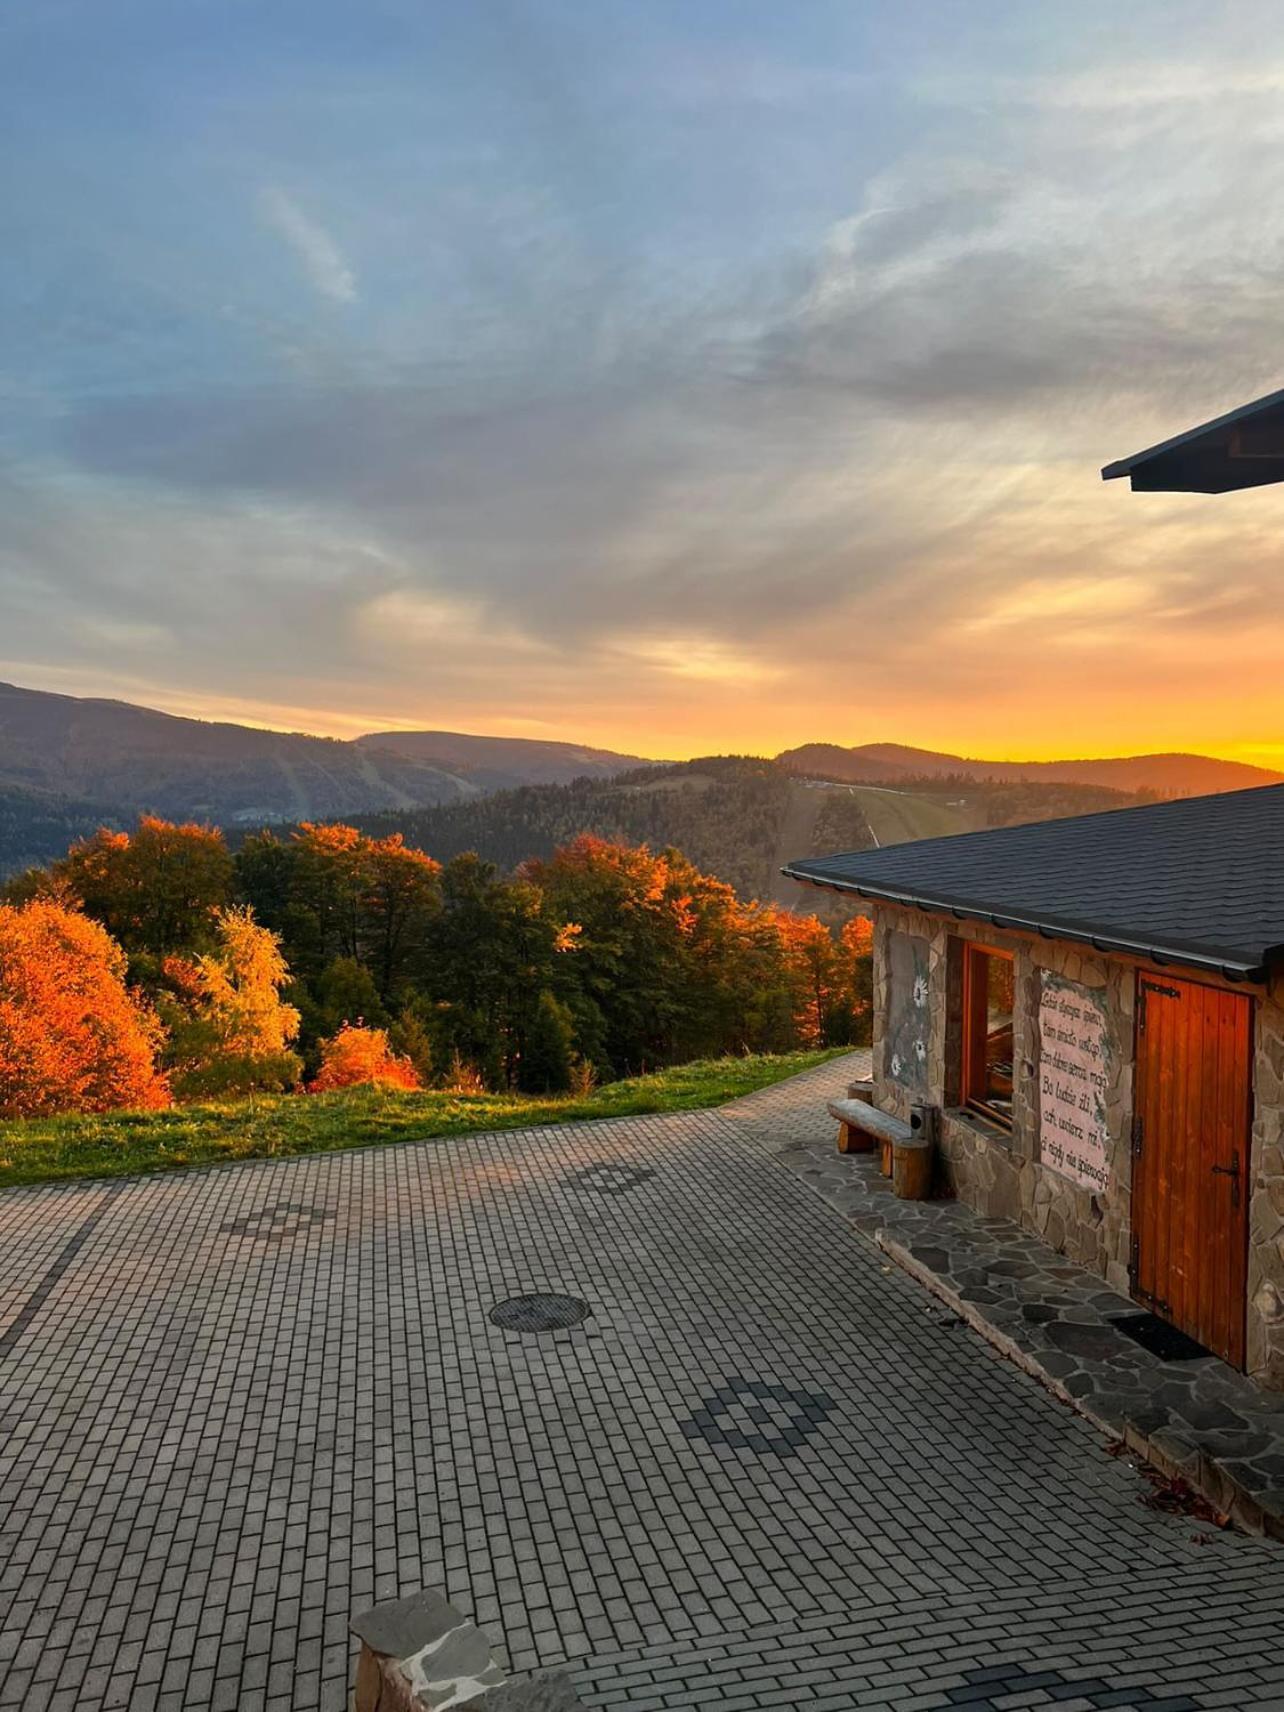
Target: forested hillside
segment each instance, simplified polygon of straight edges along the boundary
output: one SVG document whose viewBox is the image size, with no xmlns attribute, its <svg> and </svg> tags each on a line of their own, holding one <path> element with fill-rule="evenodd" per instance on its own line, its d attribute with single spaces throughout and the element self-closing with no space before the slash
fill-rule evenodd
<svg viewBox="0 0 1284 1712">
<path fill-rule="evenodd" d="M 25 787 L 0 784 L 0 879 L 27 866 L 42 864 L 64 854 L 73 840 L 87 836 L 100 826 L 124 824 L 115 809 L 89 801 Z"/>
<path fill-rule="evenodd" d="M 541 786 L 501 792 L 467 802 L 401 813 L 363 817 L 360 823 L 370 833 L 400 832 L 410 842 L 443 859 L 471 850 L 509 871 L 528 858 L 546 857 L 560 845 L 581 834 L 681 850 L 692 863 L 731 884 L 743 899 L 771 896 L 781 863 L 800 852 L 784 848 L 784 831 L 796 796 L 820 810 L 823 799 L 772 761 L 744 757 L 715 757 L 671 766 L 640 769 L 609 781 L 581 779 L 568 786 Z M 845 808 L 835 807 L 826 822 L 824 848 L 861 848 L 869 840 L 860 806 L 844 793 Z M 807 831 L 805 853 L 813 853 L 811 831 Z"/>
<path fill-rule="evenodd" d="M 766 898 L 825 913 L 831 902 L 780 878 L 780 867 L 793 858 L 1006 824 L 1130 806 L 1145 799 L 1098 786 L 1020 781 L 997 783 L 929 776 L 897 788 L 857 786 L 801 777 L 779 763 L 759 758 L 723 756 L 634 771 L 612 780 L 579 780 L 568 786 L 530 787 L 415 811 L 363 817 L 359 824 L 373 834 L 397 833 L 443 860 L 470 850 L 510 871 L 529 857 L 541 857 L 580 833 L 679 850 L 697 865 L 732 884 L 742 898 Z"/>
</svg>

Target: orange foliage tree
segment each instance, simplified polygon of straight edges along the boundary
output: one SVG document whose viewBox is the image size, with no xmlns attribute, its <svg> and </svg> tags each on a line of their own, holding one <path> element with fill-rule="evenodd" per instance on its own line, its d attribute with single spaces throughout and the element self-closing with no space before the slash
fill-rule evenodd
<svg viewBox="0 0 1284 1712">
<path fill-rule="evenodd" d="M 141 952 L 159 956 L 208 943 L 217 909 L 230 899 L 234 865 L 219 830 L 194 824 L 177 825 L 145 814 L 132 835 L 101 827 L 92 837 L 79 841 L 49 871 L 54 889 L 72 894 L 132 956 Z"/>
<path fill-rule="evenodd" d="M 163 1030 L 151 1009 L 131 994 L 125 985 L 126 956 L 102 927 L 79 912 L 49 900 L 38 899 L 21 906 L 0 906 L 0 1117 L 33 1117 L 71 1111 L 104 1111 L 123 1107 L 156 1108 L 170 1104 L 169 1088 L 155 1061 Z"/>
<path fill-rule="evenodd" d="M 322 1044 L 321 1068 L 310 1086 L 312 1092 L 326 1092 L 358 1085 L 375 1085 L 413 1090 L 420 1087 L 419 1077 L 409 1059 L 393 1052 L 386 1030 L 344 1024 L 336 1034 Z"/>
<path fill-rule="evenodd" d="M 831 1017 L 836 1005 L 839 989 L 838 960 L 832 932 L 817 917 L 780 910 L 775 917 L 786 968 L 793 994 L 795 1019 L 799 1039 L 804 1046 L 813 1047 L 824 1045 L 830 1037 Z"/>
</svg>

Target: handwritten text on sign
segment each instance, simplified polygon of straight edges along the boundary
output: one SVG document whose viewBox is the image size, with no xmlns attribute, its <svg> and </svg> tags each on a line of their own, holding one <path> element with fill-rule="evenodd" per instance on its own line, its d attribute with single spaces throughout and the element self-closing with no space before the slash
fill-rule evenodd
<svg viewBox="0 0 1284 1712">
<path fill-rule="evenodd" d="M 1044 970 L 1039 1009 L 1040 1053 L 1040 1147 L 1042 1163 L 1082 1186 L 1101 1192 L 1109 1187 L 1105 1098 L 1108 1080 L 1106 1016 L 1099 1000 L 1088 990 Z"/>
</svg>

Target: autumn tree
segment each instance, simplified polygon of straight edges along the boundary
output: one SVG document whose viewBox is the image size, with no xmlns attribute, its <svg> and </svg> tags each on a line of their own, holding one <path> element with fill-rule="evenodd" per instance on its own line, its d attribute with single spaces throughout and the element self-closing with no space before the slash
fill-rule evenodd
<svg viewBox="0 0 1284 1712">
<path fill-rule="evenodd" d="M 33 1117 L 63 1112 L 162 1107 L 170 1103 L 169 1087 L 155 1060 L 163 1031 L 153 1011 L 126 988 L 126 956 L 100 924 L 56 902 L 38 899 L 21 906 L 0 905 L 0 1117 Z"/>
<path fill-rule="evenodd" d="M 844 1007 L 850 1022 L 850 1032 L 846 1038 L 856 1044 L 869 1044 L 872 1037 L 873 993 L 873 924 L 867 917 L 857 915 L 845 922 L 839 935 L 839 975 Z"/>
<path fill-rule="evenodd" d="M 148 954 L 159 958 L 175 951 L 202 948 L 212 940 L 216 912 L 231 900 L 233 865 L 220 831 L 191 823 L 179 825 L 150 816 L 142 816 L 133 834 L 103 828 L 73 845 L 67 855 L 49 869 L 50 886 L 74 897 L 131 955 Z"/>
<path fill-rule="evenodd" d="M 185 1094 L 291 1087 L 298 1079 L 302 1063 L 290 1048 L 299 1031 L 299 1012 L 281 996 L 290 976 L 277 936 L 257 923 L 249 906 L 234 906 L 215 912 L 216 949 L 192 959 L 170 958 L 164 968 L 172 992 L 171 1061 L 180 1072 L 179 1091 Z"/>
<path fill-rule="evenodd" d="M 421 1086 L 411 1060 L 394 1053 L 385 1030 L 344 1025 L 337 1034 L 323 1043 L 321 1068 L 310 1086 L 312 1092 L 327 1092 L 360 1085 L 371 1085 L 412 1090 Z"/>
<path fill-rule="evenodd" d="M 780 910 L 776 918 L 786 967 L 795 995 L 795 1017 L 799 1039 L 806 1046 L 816 1047 L 828 1043 L 833 1012 L 839 1001 L 839 968 L 833 936 L 828 927 L 816 917 Z"/>
<path fill-rule="evenodd" d="M 584 836 L 559 849 L 549 860 L 528 862 L 522 871 L 544 894 L 546 913 L 578 929 L 573 954 L 555 968 L 554 989 L 573 1011 L 582 1051 L 610 1074 L 627 1074 L 701 1055 L 742 1049 L 754 1043 L 748 1021 L 761 985 L 780 964 L 780 941 L 758 911 L 740 903 L 730 885 L 700 871 L 677 850 L 659 852 Z"/>
<path fill-rule="evenodd" d="M 412 981 L 422 970 L 430 927 L 440 908 L 440 865 L 423 852 L 406 845 L 399 833 L 374 840 L 348 825 L 304 823 L 286 844 L 267 832 L 247 841 L 237 858 L 238 882 L 261 921 L 281 934 L 293 967 L 311 982 L 338 960 L 367 968 L 384 1003 Z"/>
</svg>

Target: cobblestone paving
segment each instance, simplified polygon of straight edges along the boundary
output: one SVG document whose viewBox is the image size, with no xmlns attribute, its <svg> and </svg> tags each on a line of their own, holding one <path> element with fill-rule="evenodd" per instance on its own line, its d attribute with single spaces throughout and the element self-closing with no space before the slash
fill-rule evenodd
<svg viewBox="0 0 1284 1712">
<path fill-rule="evenodd" d="M 0 1616 L 0 1708 L 334 1709 L 343 1707 L 350 1673 L 349 1616 L 373 1602 L 431 1583 L 503 1640 L 513 1669 L 572 1662 L 589 1706 L 932 1709 L 1284 1707 L 1277 1637 L 1284 1584 L 1282 1549 L 1146 1510 L 1137 1478 L 1088 1426 L 959 1324 L 772 1156 L 782 1143 L 828 1132 L 822 1102 L 853 1074 L 843 1061 L 721 1112 L 587 1124 L 0 1197 Z M 487 1316 L 499 1301 L 543 1292 L 583 1299 L 592 1312 L 578 1327 L 537 1335 L 501 1330 Z"/>
</svg>

